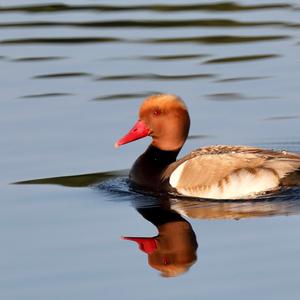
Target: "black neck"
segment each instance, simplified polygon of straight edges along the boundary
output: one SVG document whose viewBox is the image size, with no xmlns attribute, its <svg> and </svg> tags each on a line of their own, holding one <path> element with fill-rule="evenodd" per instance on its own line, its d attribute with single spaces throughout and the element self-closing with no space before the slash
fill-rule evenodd
<svg viewBox="0 0 300 300">
<path fill-rule="evenodd" d="M 159 149 L 151 144 L 147 149 L 135 162 L 131 169 L 130 174 L 130 179 L 135 183 L 141 186 L 150 188 L 153 190 L 161 190 L 161 176 L 166 167 L 172 163 L 175 162 L 180 149 L 172 151 L 167 151 Z"/>
<path fill-rule="evenodd" d="M 143 156 L 145 156 L 156 164 L 158 164 L 164 167 L 176 161 L 176 159 L 180 150 L 181 149 L 175 150 L 162 150 L 152 145 L 150 145 L 144 153 Z"/>
</svg>

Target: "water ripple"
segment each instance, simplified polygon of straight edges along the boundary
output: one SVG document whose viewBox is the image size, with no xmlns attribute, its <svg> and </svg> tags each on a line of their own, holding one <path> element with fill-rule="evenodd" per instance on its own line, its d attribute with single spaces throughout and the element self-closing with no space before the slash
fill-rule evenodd
<svg viewBox="0 0 300 300">
<path fill-rule="evenodd" d="M 243 36 L 223 35 L 217 36 L 204 36 L 186 37 L 166 38 L 144 39 L 143 41 L 146 43 L 192 43 L 215 44 L 220 44 L 241 43 L 261 42 L 283 40 L 291 37 L 287 35 L 270 35 L 248 36 Z"/>
<path fill-rule="evenodd" d="M 213 74 L 196 74 L 176 75 L 168 75 L 154 74 L 148 73 L 150 74 L 131 74 L 106 76 L 98 77 L 97 80 L 149 80 L 184 80 L 199 79 L 203 79 L 214 78 L 217 76 Z"/>
<path fill-rule="evenodd" d="M 209 56 L 208 54 L 181 54 L 183 55 L 177 54 L 179 55 L 166 55 L 148 56 L 143 56 L 137 57 L 144 60 L 153 60 L 162 61 L 167 60 L 165 61 L 176 60 L 185 60 L 192 59 L 203 58 Z"/>
<path fill-rule="evenodd" d="M 48 37 L 46 38 L 42 37 L 38 37 L 36 38 L 22 38 L 12 39 L 2 40 L 1 39 L 0 44 L 7 45 L 12 45 L 17 44 L 15 45 L 24 44 L 76 44 L 97 43 L 104 43 L 119 42 L 123 41 L 123 39 L 108 37 Z"/>
<path fill-rule="evenodd" d="M 273 99 L 278 99 L 277 97 L 265 96 L 257 97 L 259 96 L 247 96 L 240 93 L 215 93 L 217 94 L 212 94 L 206 95 L 207 98 L 211 100 L 218 101 L 231 101 L 250 100 L 263 100 L 270 99 L 275 100 Z"/>
<path fill-rule="evenodd" d="M 57 27 L 102 28 L 133 28 L 137 27 L 144 28 L 163 28 L 178 27 L 182 28 L 187 27 L 222 27 L 220 28 L 229 27 L 278 27 L 299 28 L 300 24 L 296 23 L 290 23 L 274 21 L 251 21 L 239 21 L 228 19 L 203 19 L 171 20 L 122 20 L 100 21 L 76 22 L 40 21 L 26 22 L 20 22 L 0 23 L 0 28 L 26 28 Z"/>
<path fill-rule="evenodd" d="M 160 92 L 149 91 L 148 92 L 134 93 L 113 94 L 109 95 L 105 95 L 94 98 L 93 100 L 98 101 L 117 100 L 135 99 L 140 98 L 145 98 L 153 94 L 157 94 Z"/>
<path fill-rule="evenodd" d="M 26 99 L 37 98 L 47 98 L 58 97 L 71 96 L 75 94 L 67 93 L 44 93 L 42 94 L 37 94 L 25 95 L 20 98 Z"/>
<path fill-rule="evenodd" d="M 79 77 L 88 77 L 92 76 L 92 74 L 83 72 L 71 72 L 67 73 L 57 73 L 47 74 L 37 75 L 31 78 L 36 79 L 47 79 L 62 78 Z"/>
<path fill-rule="evenodd" d="M 4 45 L 35 44 L 76 44 L 99 43 L 111 43 L 115 42 L 132 43 L 162 44 L 173 43 L 188 43 L 217 44 L 230 44 L 241 43 L 262 42 L 282 40 L 286 39 L 291 38 L 291 36 L 285 35 L 270 35 L 248 36 L 219 35 L 212 36 L 204 36 L 182 37 L 151 38 L 141 39 L 128 39 L 113 37 L 46 37 L 25 38 L 7 39 L 0 41 L 0 44 Z"/>
<path fill-rule="evenodd" d="M 61 60 L 66 59 L 66 57 L 56 56 L 42 56 L 38 57 L 24 57 L 16 58 L 12 59 L 12 61 L 17 62 L 37 62 L 48 61 Z"/>
<path fill-rule="evenodd" d="M 281 121 L 295 119 L 300 119 L 300 115 L 289 115 L 287 116 L 276 116 L 263 119 L 266 121 Z"/>
<path fill-rule="evenodd" d="M 186 138 L 189 140 L 202 139 L 210 138 L 214 137 L 212 135 L 198 134 L 192 134 L 194 135 L 190 135 Z"/>
<path fill-rule="evenodd" d="M 247 77 L 236 77 L 220 79 L 215 81 L 216 82 L 222 83 L 227 82 L 233 82 L 244 81 L 259 80 L 271 78 L 269 75 L 269 77 L 267 76 L 251 76 Z"/>
<path fill-rule="evenodd" d="M 242 62 L 246 62 L 256 60 L 262 60 L 267 59 L 276 58 L 280 57 L 280 55 L 272 54 L 264 54 L 260 55 L 249 55 L 237 56 L 227 57 L 215 59 L 208 60 L 203 63 L 209 64 L 216 63 L 229 63 Z"/>
<path fill-rule="evenodd" d="M 278 10 L 287 9 L 293 9 L 292 5 L 285 3 L 277 3 L 248 5 L 225 1 L 226 2 L 221 2 L 209 4 L 175 4 L 171 5 L 167 4 L 155 4 L 133 5 L 70 5 L 60 3 L 56 4 L 23 5 L 15 6 L 0 7 L 0 13 L 14 12 L 37 13 L 54 13 L 61 12 L 84 11 L 106 12 L 131 11 L 142 11 L 165 12 L 201 11 L 224 12 L 237 12 L 250 10 L 263 10 L 280 9 Z"/>
</svg>

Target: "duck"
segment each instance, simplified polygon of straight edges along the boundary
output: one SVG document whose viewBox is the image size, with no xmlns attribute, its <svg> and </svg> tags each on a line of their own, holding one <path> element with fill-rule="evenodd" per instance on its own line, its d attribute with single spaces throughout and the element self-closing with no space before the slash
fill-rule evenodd
<svg viewBox="0 0 300 300">
<path fill-rule="evenodd" d="M 186 104 L 179 96 L 172 94 L 154 94 L 145 99 L 139 109 L 138 120 L 130 131 L 115 143 L 115 148 L 148 136 L 153 139 L 145 152 L 135 161 L 129 173 L 129 178 L 133 185 L 153 192 L 168 193 L 186 197 L 223 200 L 246 199 L 253 199 L 263 194 L 277 192 L 284 186 L 291 186 L 300 185 L 300 153 L 295 153 L 284 151 L 278 151 L 248 146 L 224 145 L 217 145 L 202 147 L 193 151 L 177 160 L 178 155 L 188 136 L 190 127 L 190 117 Z"/>
<path fill-rule="evenodd" d="M 157 228 L 158 234 L 153 237 L 135 237 L 123 236 L 122 239 L 129 241 L 136 242 L 140 250 L 147 254 L 148 262 L 149 266 L 159 271 L 163 277 L 175 277 L 183 274 L 189 270 L 192 265 L 197 261 L 197 251 L 198 245 L 195 233 L 190 223 L 179 214 L 170 208 L 159 206 L 151 206 L 149 207 L 137 208 L 137 210 L 144 218 L 150 222 Z"/>
</svg>

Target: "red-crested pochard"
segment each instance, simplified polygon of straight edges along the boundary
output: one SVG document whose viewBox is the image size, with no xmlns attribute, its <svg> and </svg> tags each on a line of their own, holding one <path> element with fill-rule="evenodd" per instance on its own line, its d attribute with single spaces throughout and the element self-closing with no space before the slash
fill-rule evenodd
<svg viewBox="0 0 300 300">
<path fill-rule="evenodd" d="M 123 237 L 123 239 L 136 242 L 139 246 L 139 249 L 146 253 L 148 257 L 148 262 L 151 267 L 160 271 L 162 276 L 167 277 L 172 277 L 180 275 L 186 272 L 196 262 L 197 258 L 196 250 L 198 246 L 195 234 L 191 225 L 182 216 L 171 209 L 158 206 L 159 207 L 153 207 L 137 208 L 138 212 L 146 219 L 156 226 L 158 233 L 155 237 Z"/>
<path fill-rule="evenodd" d="M 132 182 L 140 186 L 154 191 L 171 192 L 185 196 L 218 199 L 230 199 L 251 198 L 266 192 L 274 191 L 285 185 L 293 184 L 298 185 L 298 181 L 288 179 L 300 171 L 300 154 L 276 151 L 244 146 L 230 146 L 220 145 L 201 148 L 194 151 L 176 161 L 177 156 L 188 135 L 190 124 L 189 114 L 186 105 L 178 96 L 170 94 L 159 94 L 148 97 L 142 104 L 140 108 L 138 121 L 130 131 L 114 145 L 117 147 L 147 136 L 152 136 L 152 142 L 145 152 L 138 158 L 132 167 L 129 175 Z"/>
</svg>

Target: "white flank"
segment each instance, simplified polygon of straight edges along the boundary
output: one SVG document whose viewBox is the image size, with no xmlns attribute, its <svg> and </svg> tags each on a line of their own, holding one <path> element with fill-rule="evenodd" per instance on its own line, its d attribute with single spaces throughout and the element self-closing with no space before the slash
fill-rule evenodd
<svg viewBox="0 0 300 300">
<path fill-rule="evenodd" d="M 201 179 L 199 179 L 199 185 L 191 188 L 177 187 L 177 191 L 181 194 L 187 196 L 206 198 L 217 199 L 235 199 L 249 197 L 253 196 L 260 193 L 272 190 L 278 187 L 279 183 L 279 177 L 271 171 L 267 169 L 257 169 L 256 175 L 244 169 L 243 169 L 236 172 L 229 176 L 227 180 L 223 179 L 218 185 L 217 183 L 210 186 L 205 187 L 201 186 Z M 182 171 L 182 167 L 175 175 L 174 179 L 172 184 L 170 180 L 171 185 L 176 188 L 176 184 L 179 178 Z"/>
<path fill-rule="evenodd" d="M 174 188 L 176 188 L 181 176 L 182 172 L 187 161 L 185 162 L 184 162 L 177 167 L 172 173 L 169 180 L 170 185 Z"/>
</svg>

